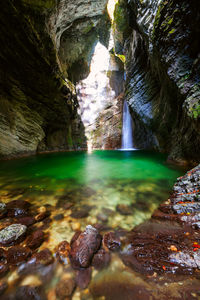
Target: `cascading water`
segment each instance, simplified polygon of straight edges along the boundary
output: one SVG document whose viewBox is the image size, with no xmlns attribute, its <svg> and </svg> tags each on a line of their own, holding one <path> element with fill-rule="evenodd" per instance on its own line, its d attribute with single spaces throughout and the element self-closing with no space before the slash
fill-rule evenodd
<svg viewBox="0 0 200 300">
<path fill-rule="evenodd" d="M 132 122 L 130 113 L 128 105 L 126 101 L 124 101 L 123 110 L 123 119 L 122 136 L 122 150 L 133 150 L 133 144 L 132 127 Z"/>
</svg>

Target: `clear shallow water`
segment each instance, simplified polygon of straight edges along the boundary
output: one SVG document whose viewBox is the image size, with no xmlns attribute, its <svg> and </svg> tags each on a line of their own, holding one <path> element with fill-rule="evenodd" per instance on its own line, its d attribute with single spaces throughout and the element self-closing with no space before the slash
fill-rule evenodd
<svg viewBox="0 0 200 300">
<path fill-rule="evenodd" d="M 58 244 L 64 240 L 70 241 L 76 230 L 84 230 L 88 224 L 94 225 L 98 224 L 105 227 L 105 232 L 122 228 L 128 230 L 148 219 L 159 204 L 167 199 L 176 178 L 183 174 L 185 170 L 166 165 L 166 156 L 158 153 L 143 151 L 95 151 L 90 154 L 86 152 L 72 152 L 48 154 L 8 161 L 1 161 L 0 166 L 0 195 L 1 201 L 8 202 L 15 199 L 25 199 L 37 207 L 49 204 L 51 208 L 51 221 L 45 230 L 49 237 L 40 247 L 39 251 L 47 247 L 53 252 Z M 94 295 L 94 286 L 98 285 L 105 288 L 105 282 L 103 278 L 107 276 L 109 281 L 117 274 L 124 272 L 125 282 L 129 278 L 134 278 L 144 283 L 142 278 L 125 267 L 116 255 L 112 255 L 112 261 L 109 268 L 100 272 L 93 271 L 92 275 L 91 290 Z M 51 279 L 45 287 L 49 294 L 55 289 L 55 285 L 65 272 L 73 272 L 58 265 L 52 272 Z M 98 299 L 83 291 L 76 290 L 72 299 Z M 13 284 L 21 280 L 10 272 L 7 279 Z M 128 210 L 128 213 L 118 208 L 119 204 L 124 204 Z M 58 214 L 63 214 L 62 218 L 55 218 Z M 47 299 L 57 299 L 53 296 Z M 104 299 L 112 299 L 112 296 Z M 70 203 L 70 207 L 65 206 Z M 37 275 L 41 280 L 41 276 Z"/>
<path fill-rule="evenodd" d="M 82 228 L 89 223 L 93 224 L 102 220 L 96 216 L 100 213 L 105 214 L 105 207 L 113 211 L 112 219 L 108 216 L 106 224 L 112 227 L 119 226 L 126 229 L 130 229 L 134 226 L 149 218 L 154 209 L 163 201 L 166 200 L 176 178 L 183 174 L 183 170 L 179 169 L 173 168 L 166 164 L 166 156 L 161 154 L 143 151 L 95 151 L 89 155 L 87 152 L 72 152 L 48 154 L 8 161 L 1 162 L 0 177 L 0 184 L 1 186 L 0 195 L 5 195 L 5 201 L 11 201 L 6 196 L 7 192 L 22 189 L 23 193 L 17 197 L 28 200 L 37 205 L 51 204 L 61 211 L 68 214 L 64 207 L 67 201 L 74 204 L 73 210 L 80 209 L 85 205 L 91 206 L 89 217 L 79 219 Z M 125 216 L 115 209 L 118 204 L 125 204 L 129 206 L 132 214 Z"/>
</svg>

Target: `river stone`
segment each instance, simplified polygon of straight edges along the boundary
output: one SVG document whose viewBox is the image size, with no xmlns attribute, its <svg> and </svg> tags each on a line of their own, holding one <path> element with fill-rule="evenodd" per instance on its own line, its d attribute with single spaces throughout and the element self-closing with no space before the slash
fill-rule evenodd
<svg viewBox="0 0 200 300">
<path fill-rule="evenodd" d="M 89 267 L 91 261 L 94 255 L 100 247 L 101 243 L 101 236 L 95 228 L 90 225 L 87 225 L 85 231 L 81 233 L 79 231 L 76 235 L 72 240 L 71 243 L 70 257 L 71 263 L 73 268 L 85 268 Z"/>
<path fill-rule="evenodd" d="M 17 224 L 13 224 L 9 226 L 0 231 L 0 245 L 5 245 L 5 246 L 9 245 L 13 243 L 23 236 L 25 234 L 27 227 L 25 225 Z"/>
</svg>

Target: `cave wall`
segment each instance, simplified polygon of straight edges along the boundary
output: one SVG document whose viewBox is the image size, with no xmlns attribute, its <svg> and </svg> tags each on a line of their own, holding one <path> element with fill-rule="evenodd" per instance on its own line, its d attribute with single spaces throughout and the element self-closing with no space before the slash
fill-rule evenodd
<svg viewBox="0 0 200 300">
<path fill-rule="evenodd" d="M 65 76 L 75 83 L 86 77 L 89 73 L 89 69 L 95 43 L 99 40 L 106 46 L 108 45 L 109 39 L 110 20 L 107 13 L 107 4 L 108 0 L 95 0 L 91 1 L 87 0 L 74 0 L 70 1 L 66 0 L 57 1 L 56 7 L 52 11 L 48 20 L 48 31 L 54 43 L 58 53 L 60 67 Z"/>
<path fill-rule="evenodd" d="M 129 104 L 134 122 L 134 144 L 139 148 L 156 148 L 169 153 L 169 158 L 179 161 L 185 160 L 194 161 L 199 161 L 200 131 L 200 124 L 199 120 L 200 110 L 200 54 L 199 50 L 200 38 L 200 29 L 198 25 L 200 20 L 200 14 L 197 0 L 187 1 L 182 1 L 168 0 L 164 1 L 154 0 L 132 0 L 128 1 L 120 0 L 115 14 L 117 18 L 116 22 L 123 25 L 123 29 L 119 38 L 116 37 L 117 52 L 126 54 L 126 71 L 127 75 L 126 86 L 126 99 Z M 117 27 L 118 31 L 120 31 L 120 26 Z"/>
<path fill-rule="evenodd" d="M 79 64 L 78 72 L 84 76 L 84 63 L 80 66 L 80 61 L 84 61 L 84 55 L 88 54 L 85 48 L 92 48 L 93 39 L 95 30 L 95 37 L 107 21 L 105 14 L 106 0 L 94 1 L 92 6 L 88 0 L 79 1 L 57 0 L 17 0 L 13 1 L 3 1 L 0 5 L 0 18 L 1 22 L 0 33 L 0 41 L 1 45 L 0 52 L 0 158 L 9 157 L 46 151 L 76 149 L 83 149 L 87 147 L 83 123 L 78 112 L 78 103 L 74 86 L 69 80 L 68 68 L 72 66 L 78 56 Z M 75 43 L 74 37 L 80 28 L 79 35 L 83 34 L 83 28 L 88 38 Z M 66 36 L 70 36 L 71 40 L 65 43 Z M 79 51 L 80 43 L 84 51 Z M 106 38 L 102 32 L 101 39 Z M 66 30 L 71 30 L 68 35 Z M 65 54 L 67 58 L 66 64 Z"/>
</svg>

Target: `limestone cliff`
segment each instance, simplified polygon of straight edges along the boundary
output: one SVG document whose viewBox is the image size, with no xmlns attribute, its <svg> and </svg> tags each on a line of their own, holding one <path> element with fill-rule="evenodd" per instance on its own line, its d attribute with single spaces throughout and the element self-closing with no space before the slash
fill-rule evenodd
<svg viewBox="0 0 200 300">
<path fill-rule="evenodd" d="M 199 28 L 200 14 L 198 8 L 198 2 L 195 0 L 189 1 L 161 0 L 134 0 L 126 1 L 120 0 L 115 12 L 116 22 L 118 24 L 117 29 L 120 33 L 116 39 L 116 51 L 122 54 L 124 50 L 126 57 L 127 80 L 126 83 L 126 99 L 130 106 L 135 125 L 134 136 L 135 145 L 140 148 L 158 148 L 169 153 L 171 158 L 177 160 L 188 160 L 199 161 L 200 133 L 199 111 L 200 107 L 200 64 L 199 55 L 200 33 Z"/>
</svg>

